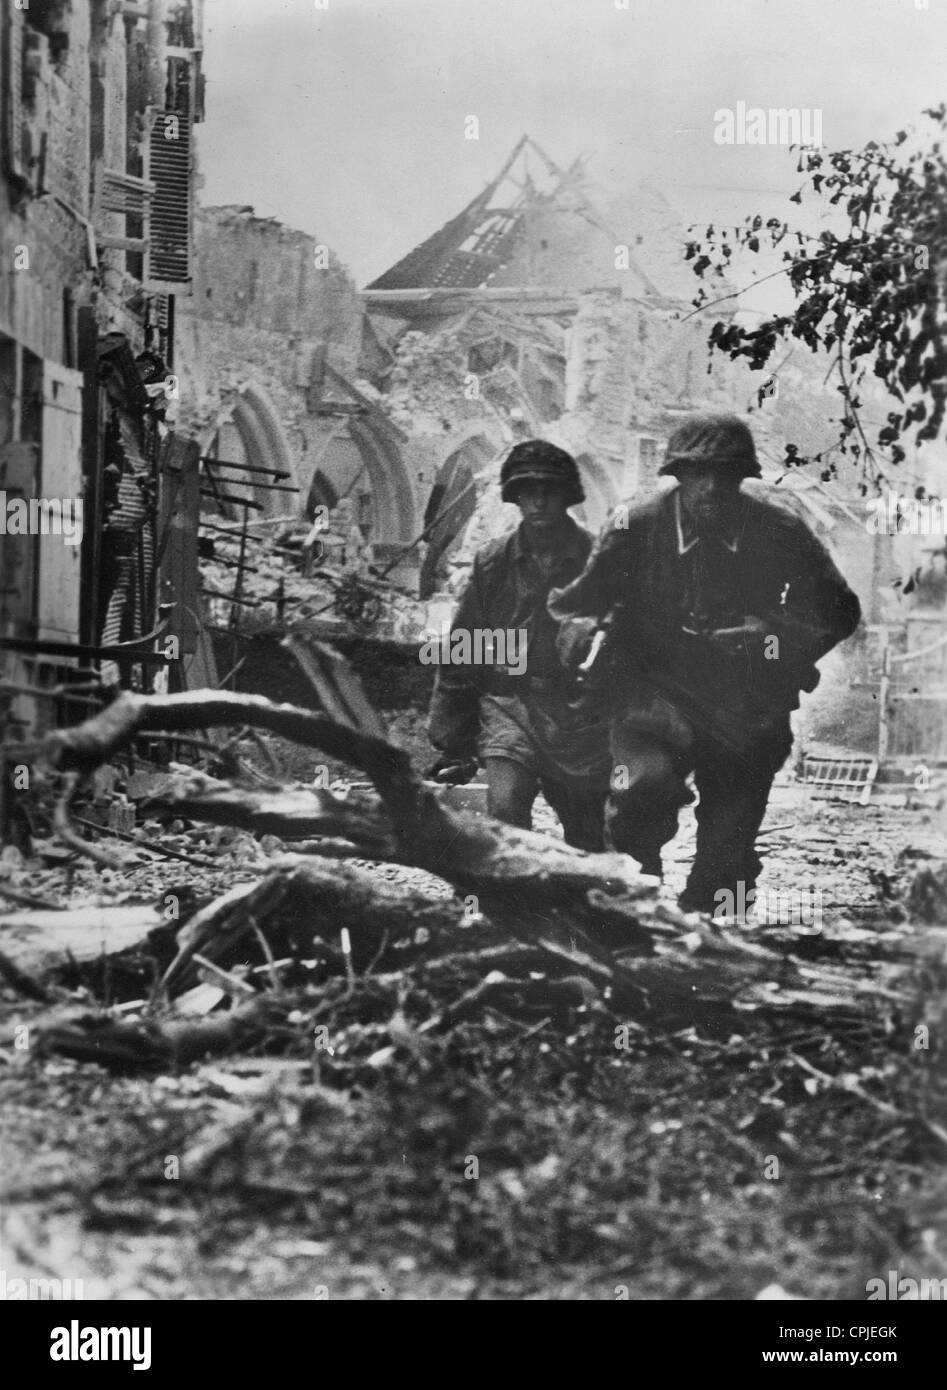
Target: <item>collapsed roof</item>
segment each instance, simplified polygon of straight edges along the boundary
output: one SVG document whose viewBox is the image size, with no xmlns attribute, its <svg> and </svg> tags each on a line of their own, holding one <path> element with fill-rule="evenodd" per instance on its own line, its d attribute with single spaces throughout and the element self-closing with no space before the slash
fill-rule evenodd
<svg viewBox="0 0 947 1390">
<path fill-rule="evenodd" d="M 532 282 L 518 274 L 512 281 L 503 274 L 524 244 L 536 239 L 544 249 L 547 240 L 531 236 L 550 212 L 564 213 L 593 228 L 613 242 L 614 235 L 584 189 L 584 162 L 579 158 L 566 171 L 557 166 L 535 141 L 524 133 L 495 177 L 460 213 L 366 287 L 366 293 L 421 290 L 481 290 L 525 286 Z M 641 292 L 649 296 L 660 293 L 633 257 L 629 256 L 629 269 L 636 275 Z M 541 273 L 541 283 L 548 283 L 545 273 Z M 609 277 L 602 273 L 600 283 Z"/>
</svg>

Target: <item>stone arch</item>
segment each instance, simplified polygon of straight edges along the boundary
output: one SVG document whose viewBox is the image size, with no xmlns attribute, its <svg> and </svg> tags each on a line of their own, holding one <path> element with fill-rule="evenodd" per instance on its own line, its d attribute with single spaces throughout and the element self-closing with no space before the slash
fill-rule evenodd
<svg viewBox="0 0 947 1390">
<path fill-rule="evenodd" d="M 395 439 L 381 428 L 372 417 L 352 416 L 347 431 L 362 455 L 369 479 L 373 506 L 373 517 L 369 540 L 375 543 L 393 544 L 406 543 L 414 539 L 420 530 L 417 500 L 410 476 Z"/>
<path fill-rule="evenodd" d="M 217 471 L 228 494 L 246 497 L 262 505 L 264 517 L 293 517 L 300 512 L 299 493 L 275 491 L 257 485 L 261 482 L 277 483 L 287 487 L 299 487 L 298 471 L 283 425 L 270 398 L 262 388 L 251 383 L 242 388 L 219 417 L 203 450 L 206 455 L 215 452 L 215 445 L 226 425 L 231 426 L 236 435 L 243 458 L 230 460 L 279 471 L 288 475 L 281 479 L 233 470 L 228 472 L 223 462 Z M 242 514 L 242 509 L 236 505 L 232 510 L 234 515 Z M 221 458 L 227 456 L 218 449 Z"/>
<path fill-rule="evenodd" d="M 287 486 L 300 486 L 296 466 L 283 426 L 269 397 L 262 389 L 250 383 L 241 392 L 234 406 L 232 421 L 243 436 L 250 463 L 275 469 L 290 474 L 284 481 Z M 293 516 L 301 510 L 297 494 L 254 489 L 254 499 L 263 503 L 265 516 Z"/>
<path fill-rule="evenodd" d="M 428 499 L 423 522 L 425 529 L 431 528 L 427 538 L 425 556 L 420 570 L 419 596 L 426 599 L 440 587 L 438 572 L 447 554 L 460 543 L 464 530 L 474 513 L 477 503 L 477 491 L 474 484 L 475 474 L 496 455 L 496 448 L 483 434 L 470 436 L 449 454 L 440 466 Z"/>
</svg>

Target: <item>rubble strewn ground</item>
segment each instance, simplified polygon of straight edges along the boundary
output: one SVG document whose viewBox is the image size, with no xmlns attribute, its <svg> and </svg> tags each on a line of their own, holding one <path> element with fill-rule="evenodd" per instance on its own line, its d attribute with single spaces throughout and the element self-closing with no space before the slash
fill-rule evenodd
<svg viewBox="0 0 947 1390">
<path fill-rule="evenodd" d="M 493 952 L 516 947 L 482 919 L 464 920 L 457 903 L 448 972 L 438 971 L 427 931 L 404 941 L 406 968 L 341 976 L 307 1013 L 304 963 L 276 964 L 268 986 L 304 1008 L 281 1013 L 283 1032 L 198 1064 L 125 1075 L 32 1048 L 3 1051 L 4 1261 L 7 1277 L 82 1278 L 86 1296 L 177 1298 L 751 1298 L 774 1282 L 798 1298 L 864 1299 L 866 1280 L 895 1268 L 914 1277 L 946 1277 L 944 1082 L 941 1049 L 947 936 L 911 885 L 939 883 L 938 797 L 876 791 L 889 805 L 818 802 L 787 779 L 767 813 L 768 885 L 823 888 L 824 932 L 792 942 L 793 955 L 830 961 L 854 980 L 871 976 L 873 993 L 861 1013 L 747 1013 L 745 1026 L 628 1023 L 627 1048 L 616 1047 L 621 1019 L 593 990 L 552 988 L 553 977 L 491 1001 L 442 1032 L 420 1024 L 482 982 Z M 68 904 L 154 900 L 181 883 L 200 901 L 258 875 L 284 847 L 240 833 L 164 827 L 155 842 L 214 861 L 214 869 L 130 859 L 123 873 L 85 864 L 67 870 L 6 854 L 3 884 Z M 450 885 L 411 866 L 373 865 L 395 895 L 435 914 L 452 907 Z M 102 996 L 103 974 L 77 967 L 52 979 L 78 1003 Z M 125 974 L 112 968 L 113 1000 L 146 992 L 153 973 L 134 952 Z M 3 987 L 4 1033 L 48 1012 Z M 694 828 L 689 815 L 671 851 L 667 898 L 679 885 Z M 327 1046 L 312 1045 L 320 1020 L 327 1026 Z M 540 807 L 540 828 L 555 829 Z"/>
<path fill-rule="evenodd" d="M 265 630 L 321 627 L 341 634 L 369 630 L 377 638 L 415 643 L 426 624 L 426 605 L 397 588 L 378 566 L 371 566 L 363 557 L 364 545 L 356 527 L 343 534 L 286 517 L 280 523 L 248 528 L 245 538 L 240 525 L 214 523 L 214 539 L 209 538 L 200 573 L 208 598 L 208 617 L 225 629 L 231 617 L 236 596 L 242 636 Z"/>
</svg>

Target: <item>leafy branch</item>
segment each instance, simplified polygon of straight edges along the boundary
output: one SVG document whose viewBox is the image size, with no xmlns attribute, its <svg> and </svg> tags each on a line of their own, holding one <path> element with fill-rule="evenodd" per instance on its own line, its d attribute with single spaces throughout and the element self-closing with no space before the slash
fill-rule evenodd
<svg viewBox="0 0 947 1390">
<path fill-rule="evenodd" d="M 684 253 L 702 284 L 693 302 L 695 314 L 740 296 L 742 289 L 713 294 L 717 284 L 725 285 L 737 253 L 781 248 L 781 267 L 753 284 L 786 274 L 797 299 L 792 313 L 774 314 L 753 327 L 718 318 L 709 331 L 709 350 L 747 360 L 752 369 L 765 369 L 778 346 L 794 338 L 814 351 L 830 352 L 842 402 L 837 443 L 811 460 L 789 444 L 785 462 L 789 467 L 816 461 L 826 480 L 838 471 L 830 453 L 848 455 L 868 481 L 879 482 L 887 466 L 903 463 L 909 442 L 918 445 L 943 437 L 947 420 L 947 170 L 940 141 L 947 126 L 947 103 L 923 112 L 933 126 L 928 141 L 911 141 L 903 130 L 888 145 L 870 141 L 861 151 L 798 148 L 797 171 L 808 176 L 789 201 L 800 204 L 809 189 L 841 210 L 847 222 L 841 234 L 828 228 L 815 237 L 790 227 L 788 221 L 751 215 L 737 228 L 708 226 L 703 235 L 689 240 Z M 901 408 L 892 410 L 872 441 L 864 428 L 859 391 L 870 370 Z"/>
</svg>

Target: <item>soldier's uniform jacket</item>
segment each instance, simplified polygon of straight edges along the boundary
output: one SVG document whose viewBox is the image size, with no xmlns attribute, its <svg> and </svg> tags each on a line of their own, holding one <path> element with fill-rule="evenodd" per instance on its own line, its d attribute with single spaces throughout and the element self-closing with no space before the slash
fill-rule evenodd
<svg viewBox="0 0 947 1390">
<path fill-rule="evenodd" d="M 800 690 L 813 690 L 820 679 L 814 663 L 856 629 L 861 606 L 824 547 L 801 520 L 784 508 L 741 491 L 735 523 L 728 534 L 694 530 L 681 505 L 679 489 L 675 488 L 628 509 L 627 520 L 618 512 L 599 537 L 583 575 L 550 597 L 550 613 L 563 623 L 561 651 L 567 650 L 570 623 L 615 614 L 607 645 L 606 677 L 613 702 L 626 708 L 636 692 L 663 692 L 690 716 L 725 714 L 732 726 L 769 724 L 798 706 Z M 748 615 L 764 620 L 767 638 L 747 642 L 743 651 L 731 656 L 707 638 L 712 629 L 742 625 Z"/>
<path fill-rule="evenodd" d="M 516 709 L 518 718 L 529 718 L 537 701 L 547 710 L 552 702 L 557 723 L 568 679 L 556 651 L 557 624 L 547 608 L 550 589 L 568 585 L 582 572 L 592 547 L 592 536 L 569 517 L 552 570 L 544 573 L 531 549 L 524 526 L 482 548 L 475 557 L 472 570 L 452 621 L 452 630 L 526 629 L 526 672 L 513 676 L 492 665 L 439 666 L 427 729 L 433 745 L 446 753 L 470 758 L 477 749 L 482 718 L 481 701 L 498 708 Z"/>
</svg>

